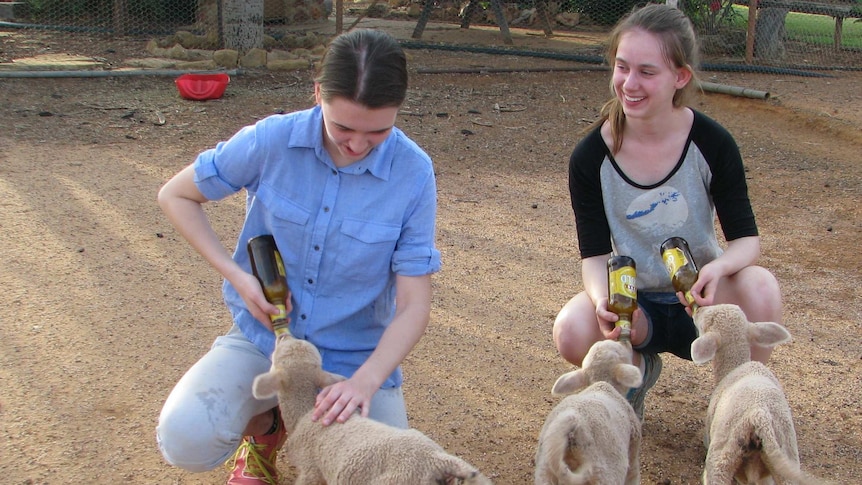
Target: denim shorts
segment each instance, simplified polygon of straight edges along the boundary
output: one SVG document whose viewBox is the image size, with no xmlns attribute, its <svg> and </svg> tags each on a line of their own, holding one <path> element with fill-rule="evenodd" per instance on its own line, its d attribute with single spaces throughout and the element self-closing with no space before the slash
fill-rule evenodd
<svg viewBox="0 0 862 485">
<path fill-rule="evenodd" d="M 659 353 L 668 352 L 687 360 L 691 360 L 691 344 L 697 337 L 697 331 L 692 318 L 686 312 L 675 293 L 653 292 L 642 292 L 638 291 L 638 304 L 648 321 L 648 334 L 646 339 L 634 349 L 642 353 Z"/>
</svg>

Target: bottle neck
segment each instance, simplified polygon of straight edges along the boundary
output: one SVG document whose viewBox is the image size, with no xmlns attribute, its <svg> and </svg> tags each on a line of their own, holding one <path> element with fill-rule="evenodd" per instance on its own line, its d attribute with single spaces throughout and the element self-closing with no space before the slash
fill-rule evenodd
<svg viewBox="0 0 862 485">
<path fill-rule="evenodd" d="M 272 320 L 272 324 L 275 335 L 278 337 L 286 333 L 290 334 L 289 333 L 289 328 L 290 318 L 277 318 Z"/>
<path fill-rule="evenodd" d="M 619 319 L 615 322 L 615 326 L 620 328 L 619 341 L 624 342 L 630 342 L 631 328 L 631 319 L 632 315 L 626 314 L 619 314 Z"/>
</svg>

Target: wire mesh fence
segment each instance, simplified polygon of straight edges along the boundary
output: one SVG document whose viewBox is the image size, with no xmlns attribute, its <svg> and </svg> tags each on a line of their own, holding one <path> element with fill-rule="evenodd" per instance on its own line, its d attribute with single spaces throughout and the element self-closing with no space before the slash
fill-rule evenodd
<svg viewBox="0 0 862 485">
<path fill-rule="evenodd" d="M 518 47 L 511 39 L 510 29 L 523 29 L 551 37 L 580 32 L 608 32 L 616 21 L 633 8 L 646 3 L 641 0 L 522 0 L 515 2 L 498 0 L 264 0 L 0 0 L 0 39 L 23 38 L 55 34 L 89 36 L 94 44 L 159 39 L 162 44 L 195 39 L 197 49 L 233 48 L 243 52 L 255 47 L 273 48 L 272 39 L 294 38 L 293 44 L 285 43 L 279 47 L 310 47 L 296 44 L 294 31 L 307 32 L 309 23 L 335 23 L 337 31 L 351 28 L 361 17 L 416 22 L 412 42 L 421 42 L 423 30 L 429 22 L 459 24 L 462 28 L 483 25 L 500 28 L 505 45 Z M 720 64 L 728 69 L 787 67 L 810 69 L 859 69 L 862 65 L 862 0 L 666 0 L 685 12 L 695 26 L 701 40 L 704 63 Z M 595 55 L 602 46 L 581 44 L 582 54 Z M 9 55 L 0 50 L 0 63 L 9 61 Z M 88 52 L 68 52 L 84 56 Z"/>
</svg>

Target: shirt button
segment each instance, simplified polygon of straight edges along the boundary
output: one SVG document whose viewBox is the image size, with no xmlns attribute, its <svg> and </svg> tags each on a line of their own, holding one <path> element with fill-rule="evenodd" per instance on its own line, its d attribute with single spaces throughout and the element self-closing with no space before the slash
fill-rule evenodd
<svg viewBox="0 0 862 485">
<path fill-rule="evenodd" d="M 314 248 L 315 251 L 319 251 L 320 250 L 320 246 L 319 245 L 315 245 Z"/>
<path fill-rule="evenodd" d="M 313 279 L 309 279 L 306 281 L 310 284 L 313 284 L 314 282 L 314 280 Z"/>
<path fill-rule="evenodd" d="M 303 320 L 306 320 L 307 319 L 307 315 L 305 314 L 303 314 L 299 317 Z"/>
<path fill-rule="evenodd" d="M 328 207 L 324 207 L 323 210 L 325 212 L 329 212 L 330 210 L 330 208 Z"/>
<path fill-rule="evenodd" d="M 333 175 L 337 175 L 337 170 L 333 169 L 331 171 Z"/>
</svg>

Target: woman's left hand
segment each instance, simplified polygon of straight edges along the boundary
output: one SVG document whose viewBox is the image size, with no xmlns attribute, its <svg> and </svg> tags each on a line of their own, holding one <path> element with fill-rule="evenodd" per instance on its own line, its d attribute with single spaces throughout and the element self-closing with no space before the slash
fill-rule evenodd
<svg viewBox="0 0 862 485">
<path fill-rule="evenodd" d="M 311 419 L 320 422 L 325 426 L 336 422 L 343 423 L 347 421 L 358 408 L 362 417 L 368 417 L 371 399 L 377 389 L 359 382 L 355 377 L 350 379 L 325 387 L 317 396 Z"/>
<path fill-rule="evenodd" d="M 691 294 L 699 307 L 708 306 L 713 304 L 714 298 L 719 281 L 723 274 L 716 265 L 710 264 L 706 264 L 699 270 L 697 279 L 692 286 Z M 683 303 L 687 305 L 683 296 L 682 298 Z M 690 307 L 686 310 L 690 312 Z"/>
</svg>

